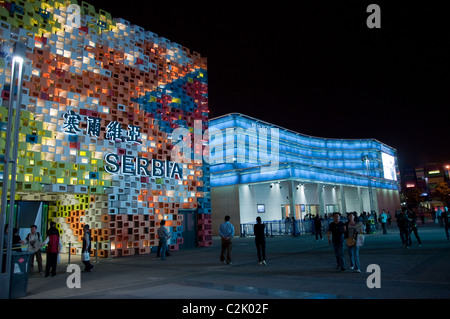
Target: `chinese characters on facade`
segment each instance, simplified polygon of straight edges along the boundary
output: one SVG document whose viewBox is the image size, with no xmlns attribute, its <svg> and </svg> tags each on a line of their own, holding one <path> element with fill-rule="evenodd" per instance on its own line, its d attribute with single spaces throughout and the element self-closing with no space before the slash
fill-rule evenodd
<svg viewBox="0 0 450 319">
<path fill-rule="evenodd" d="M 116 141 L 124 141 L 133 143 L 142 144 L 141 136 L 140 127 L 132 125 L 128 125 L 126 133 L 122 127 L 122 124 L 117 121 L 112 121 L 107 125 L 105 133 L 105 138 L 109 140 Z M 71 110 L 63 114 L 64 121 L 63 129 L 66 133 L 73 134 L 77 134 L 81 131 L 80 127 L 81 117 L 78 113 L 77 115 L 73 110 Z M 92 137 L 99 138 L 101 130 L 101 119 L 96 117 L 86 116 L 86 124 L 87 122 L 86 134 Z"/>
</svg>

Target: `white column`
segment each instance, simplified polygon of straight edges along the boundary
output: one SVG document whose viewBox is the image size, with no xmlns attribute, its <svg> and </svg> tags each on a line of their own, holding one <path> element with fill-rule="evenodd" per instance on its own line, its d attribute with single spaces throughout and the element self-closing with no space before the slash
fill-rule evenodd
<svg viewBox="0 0 450 319">
<path fill-rule="evenodd" d="M 358 192 L 359 199 L 360 205 L 360 214 L 361 212 L 361 215 L 364 210 L 364 205 L 363 192 L 363 188 L 361 187 L 359 187 L 357 188 Z"/>
<path fill-rule="evenodd" d="M 290 215 L 295 217 L 294 218 L 296 219 L 295 209 L 294 190 L 294 181 L 291 180 L 287 181 L 288 185 L 289 202 L 290 208 Z"/>
<path fill-rule="evenodd" d="M 323 184 L 319 183 L 317 185 L 318 189 L 319 207 L 319 214 L 322 216 L 324 216 L 325 212 L 325 207 L 324 196 L 323 192 L 324 192 L 323 188 Z"/>
<path fill-rule="evenodd" d="M 346 205 L 345 194 L 345 190 L 343 185 L 342 185 L 338 188 L 340 188 L 340 206 L 341 214 L 345 214 L 347 212 Z"/>
</svg>

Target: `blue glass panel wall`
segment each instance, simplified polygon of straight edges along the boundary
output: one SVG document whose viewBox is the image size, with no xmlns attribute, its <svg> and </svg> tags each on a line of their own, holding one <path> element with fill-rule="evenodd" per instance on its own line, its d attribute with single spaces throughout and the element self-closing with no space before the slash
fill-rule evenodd
<svg viewBox="0 0 450 319">
<path fill-rule="evenodd" d="M 396 153 L 395 149 L 374 139 L 335 139 L 315 137 L 302 134 L 241 114 L 234 113 L 209 120 L 211 135 L 210 142 L 211 186 L 216 186 L 269 181 L 289 178 L 358 186 L 368 186 L 369 178 L 373 187 L 392 189 L 398 189 L 398 180 L 386 179 L 383 171 L 387 169 L 381 154 L 385 153 L 393 157 L 394 169 L 398 173 Z M 261 166 L 266 170 L 261 173 Z"/>
</svg>

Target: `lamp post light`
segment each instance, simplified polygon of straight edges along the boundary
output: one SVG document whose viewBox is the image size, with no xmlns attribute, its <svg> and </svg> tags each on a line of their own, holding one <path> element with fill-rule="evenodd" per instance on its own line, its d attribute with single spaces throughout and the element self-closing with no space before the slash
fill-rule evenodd
<svg viewBox="0 0 450 319">
<path fill-rule="evenodd" d="M 7 127 L 5 145 L 4 167 L 3 171 L 0 219 L 0 245 L 2 252 L 0 255 L 0 263 L 2 266 L 0 273 L 0 298 L 10 298 L 11 272 L 11 255 L 13 228 L 15 201 L 17 162 L 20 122 L 20 115 L 22 92 L 22 85 L 23 65 L 26 52 L 26 47 L 23 43 L 15 42 L 13 50 L 11 72 L 10 93 L 9 97 Z M 8 233 L 5 239 L 4 235 L 7 214 L 9 226 Z M 10 174 L 11 176 L 9 195 L 9 212 L 7 212 L 8 198 L 8 184 Z M 17 81 L 17 97 L 15 94 L 16 79 Z M 12 144 L 12 152 L 11 149 L 11 138 L 13 139 Z M 6 245 L 6 252 L 2 251 Z M 9 169 L 11 163 L 11 173 Z M 2 268 L 5 263 L 5 269 Z"/>
</svg>

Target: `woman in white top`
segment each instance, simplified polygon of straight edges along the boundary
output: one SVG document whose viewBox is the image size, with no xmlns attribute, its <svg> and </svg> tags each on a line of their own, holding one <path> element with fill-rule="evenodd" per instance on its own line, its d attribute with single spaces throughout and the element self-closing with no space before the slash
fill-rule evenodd
<svg viewBox="0 0 450 319">
<path fill-rule="evenodd" d="M 348 221 L 345 225 L 347 226 L 346 238 L 353 238 L 354 240 L 353 245 L 347 245 L 349 255 L 350 263 L 350 269 L 355 269 L 355 271 L 359 273 L 361 272 L 360 268 L 359 257 L 359 246 L 356 245 L 356 239 L 358 235 L 363 233 L 363 224 L 360 222 L 355 222 L 355 217 L 353 213 L 348 213 Z"/>
</svg>

